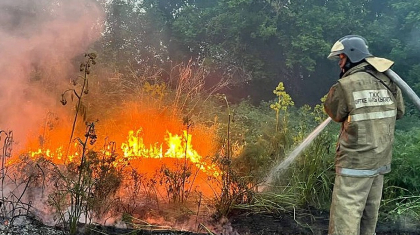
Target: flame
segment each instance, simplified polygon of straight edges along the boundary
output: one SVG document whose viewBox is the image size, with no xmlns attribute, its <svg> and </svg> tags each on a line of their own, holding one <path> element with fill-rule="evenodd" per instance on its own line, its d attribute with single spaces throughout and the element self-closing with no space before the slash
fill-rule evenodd
<svg viewBox="0 0 420 235">
<path fill-rule="evenodd" d="M 207 163 L 193 147 L 192 142 L 192 135 L 187 133 L 189 131 L 184 130 L 182 135 L 173 134 L 166 130 L 165 143 L 166 150 L 164 153 L 163 143 L 159 143 L 151 144 L 147 147 L 142 136 L 142 127 L 136 131 L 129 130 L 126 142 L 122 143 L 120 148 L 122 152 L 122 156 L 113 165 L 117 167 L 119 163 L 128 162 L 144 158 L 151 158 L 160 159 L 165 158 L 184 159 L 196 165 L 196 167 L 204 172 L 208 172 L 215 176 L 219 175 L 216 165 Z M 55 150 L 38 148 L 37 150 L 32 151 L 28 151 L 28 157 L 33 160 L 35 160 L 41 157 L 51 161 L 56 164 L 67 164 L 73 162 L 78 162 L 80 154 L 77 151 L 66 156 L 63 146 L 59 146 Z M 110 157 L 112 154 L 111 146 L 107 144 L 101 151 L 105 156 Z M 8 160 L 8 164 L 12 164 L 16 162 L 15 158 Z M 76 148 L 77 144 L 73 146 Z"/>
<path fill-rule="evenodd" d="M 95 128 L 98 138 L 95 144 L 91 145 L 86 141 L 87 149 L 100 153 L 104 159 L 113 159 L 109 162 L 113 167 L 127 171 L 134 170 L 148 179 L 153 179 L 159 174 L 165 174 L 164 170 L 175 172 L 182 171 L 186 166 L 191 174 L 191 187 L 198 190 L 208 196 L 214 195 L 216 183 L 221 175 L 221 171 L 212 161 L 211 157 L 216 155 L 217 137 L 216 133 L 217 125 L 204 125 L 197 123 L 188 126 L 168 108 L 163 110 L 156 106 L 141 104 L 141 108 L 137 104 L 132 106 L 126 105 L 118 112 L 114 111 L 113 116 L 105 118 L 96 123 Z M 71 163 L 80 164 L 83 149 L 82 142 L 85 142 L 85 128 L 80 122 L 75 130 L 75 138 L 69 147 L 70 126 L 71 118 L 67 117 L 54 118 L 53 122 L 46 120 L 45 125 L 41 125 L 38 131 L 28 133 L 27 146 L 7 161 L 7 165 L 18 164 L 22 161 L 21 156 L 35 160 L 42 158 L 48 160 L 57 165 L 66 165 Z"/>
<path fill-rule="evenodd" d="M 186 159 L 195 164 L 198 168 L 204 172 L 213 172 L 214 177 L 219 175 L 219 173 L 216 169 L 217 167 L 213 164 L 209 164 L 205 161 L 203 159 L 192 146 L 192 135 L 187 133 L 189 131 L 184 130 L 182 135 L 173 134 L 168 131 L 166 131 L 167 136 L 165 138 L 167 149 L 164 153 L 162 144 L 157 143 L 151 144 L 147 147 L 144 143 L 142 136 L 142 128 L 136 131 L 130 130 L 126 142 L 122 144 L 121 148 L 123 152 L 125 158 L 129 160 L 135 160 L 141 158 L 163 158 Z"/>
<path fill-rule="evenodd" d="M 162 144 L 157 144 L 151 145 L 147 148 L 141 136 L 142 129 L 140 129 L 135 132 L 132 130 L 130 130 L 127 138 L 127 142 L 122 144 L 121 148 L 123 152 L 125 157 L 131 160 L 132 159 L 136 159 L 136 157 L 157 158 L 161 158 L 162 156 Z"/>
</svg>

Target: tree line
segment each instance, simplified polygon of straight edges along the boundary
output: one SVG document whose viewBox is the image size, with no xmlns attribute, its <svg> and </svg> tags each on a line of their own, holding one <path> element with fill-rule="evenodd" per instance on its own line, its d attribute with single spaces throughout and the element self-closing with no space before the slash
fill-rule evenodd
<svg viewBox="0 0 420 235">
<path fill-rule="evenodd" d="M 192 60 L 196 66 L 203 66 L 208 73 L 206 79 L 207 84 L 214 84 L 222 77 L 230 77 L 230 89 L 225 91 L 234 100 L 250 97 L 254 103 L 273 98 L 272 90 L 279 82 L 283 82 L 286 88 L 298 106 L 305 104 L 315 105 L 338 78 L 339 71 L 335 61 L 329 61 L 326 57 L 333 43 L 341 37 L 350 34 L 360 34 L 368 40 L 371 52 L 376 56 L 388 58 L 396 62 L 393 68 L 416 92 L 420 91 L 419 81 L 420 69 L 419 59 L 420 14 L 417 10 L 420 6 L 420 0 L 296 0 L 290 1 L 272 0 L 114 0 L 103 4 L 107 12 L 106 27 L 103 38 L 95 46 L 105 61 L 124 75 L 129 64 L 131 71 L 140 71 L 147 67 L 156 66 L 169 69 L 171 65 Z M 161 72 L 162 77 L 170 75 Z"/>
</svg>

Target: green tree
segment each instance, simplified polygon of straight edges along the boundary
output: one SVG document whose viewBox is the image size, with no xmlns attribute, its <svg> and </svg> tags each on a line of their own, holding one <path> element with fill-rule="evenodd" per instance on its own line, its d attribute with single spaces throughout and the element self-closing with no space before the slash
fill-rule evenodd
<svg viewBox="0 0 420 235">
<path fill-rule="evenodd" d="M 209 74 L 205 85 L 215 84 L 222 77 L 230 77 L 232 86 L 231 90 L 235 97 L 229 99 L 238 101 L 249 95 L 255 104 L 263 100 L 269 100 L 270 88 L 277 85 L 279 81 L 283 82 L 298 106 L 305 104 L 315 105 L 328 89 L 338 78 L 339 68 L 326 58 L 332 44 L 341 37 L 348 34 L 359 34 L 367 38 L 372 53 L 378 56 L 389 58 L 396 61 L 395 70 L 413 86 L 418 83 L 419 70 L 416 66 L 419 57 L 416 53 L 419 46 L 416 39 L 419 31 L 418 1 L 362 0 L 346 0 L 330 1 L 306 0 L 288 1 L 272 0 L 268 1 L 254 0 L 181 0 L 171 1 L 163 0 L 127 1 L 115 0 L 107 4 L 108 21 L 103 44 L 108 51 L 104 57 L 119 63 L 118 67 L 119 71 L 129 64 L 133 67 L 134 72 L 142 71 L 142 67 L 157 65 L 164 71 L 170 71 L 171 65 L 192 60 L 199 66 L 204 66 Z M 157 75 L 166 78 L 169 73 L 161 72 Z"/>
</svg>

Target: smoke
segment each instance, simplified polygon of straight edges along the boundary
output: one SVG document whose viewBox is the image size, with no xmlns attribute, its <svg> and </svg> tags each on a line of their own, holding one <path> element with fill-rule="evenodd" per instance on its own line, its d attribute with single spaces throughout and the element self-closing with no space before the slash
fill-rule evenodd
<svg viewBox="0 0 420 235">
<path fill-rule="evenodd" d="M 103 25 L 104 13 L 100 6 L 93 0 L 39 0 L 35 1 L 25 0 L 1 0 L 0 6 L 0 130 L 10 130 L 14 132 L 15 146 L 24 143 L 27 133 L 39 129 L 48 112 L 55 109 L 59 102 L 61 92 L 67 88 L 67 83 L 78 70 L 72 66 L 72 59 L 85 53 L 89 46 L 100 37 Z"/>
</svg>

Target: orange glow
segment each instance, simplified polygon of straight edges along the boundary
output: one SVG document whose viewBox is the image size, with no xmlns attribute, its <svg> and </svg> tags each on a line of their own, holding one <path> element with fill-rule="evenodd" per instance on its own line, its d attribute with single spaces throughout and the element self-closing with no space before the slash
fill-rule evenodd
<svg viewBox="0 0 420 235">
<path fill-rule="evenodd" d="M 127 104 L 119 111 L 101 120 L 94 125 L 98 138 L 95 144 L 91 146 L 87 140 L 87 149 L 102 153 L 105 158 L 112 156 L 116 158 L 112 163 L 114 167 L 135 169 L 140 173 L 146 175 L 151 178 L 164 167 L 176 171 L 188 165 L 194 177 L 195 187 L 203 187 L 203 184 L 208 184 L 208 177 L 219 177 L 220 171 L 215 164 L 211 162 L 211 157 L 215 155 L 216 149 L 216 126 L 205 126 L 198 123 L 187 125 L 168 108 L 164 110 L 148 105 Z M 68 125 L 70 118 L 58 120 L 51 128 L 41 127 L 39 133 L 29 135 L 28 148 L 21 152 L 33 160 L 42 157 L 56 164 L 80 163 L 82 150 L 82 145 L 86 140 L 85 133 L 86 129 L 81 122 L 75 131 L 73 143 L 67 151 L 71 129 Z M 8 160 L 8 164 L 13 164 L 19 162 L 19 157 L 16 156 Z M 113 141 L 111 145 L 108 141 Z"/>
<path fill-rule="evenodd" d="M 215 176 L 219 175 L 214 164 L 209 164 L 202 159 L 202 158 L 192 146 L 192 135 L 188 134 L 187 135 L 187 131 L 183 131 L 183 135 L 179 135 L 168 132 L 165 138 L 167 149 L 164 154 L 163 151 L 162 144 L 156 143 L 154 145 L 150 144 L 149 147 L 146 146 L 142 137 L 142 129 L 140 129 L 135 132 L 130 129 L 126 142 L 122 144 L 121 148 L 123 152 L 124 158 L 129 160 L 133 160 L 141 158 L 164 158 L 187 159 L 192 163 L 194 163 L 198 168 L 204 172 L 211 171 Z"/>
</svg>

